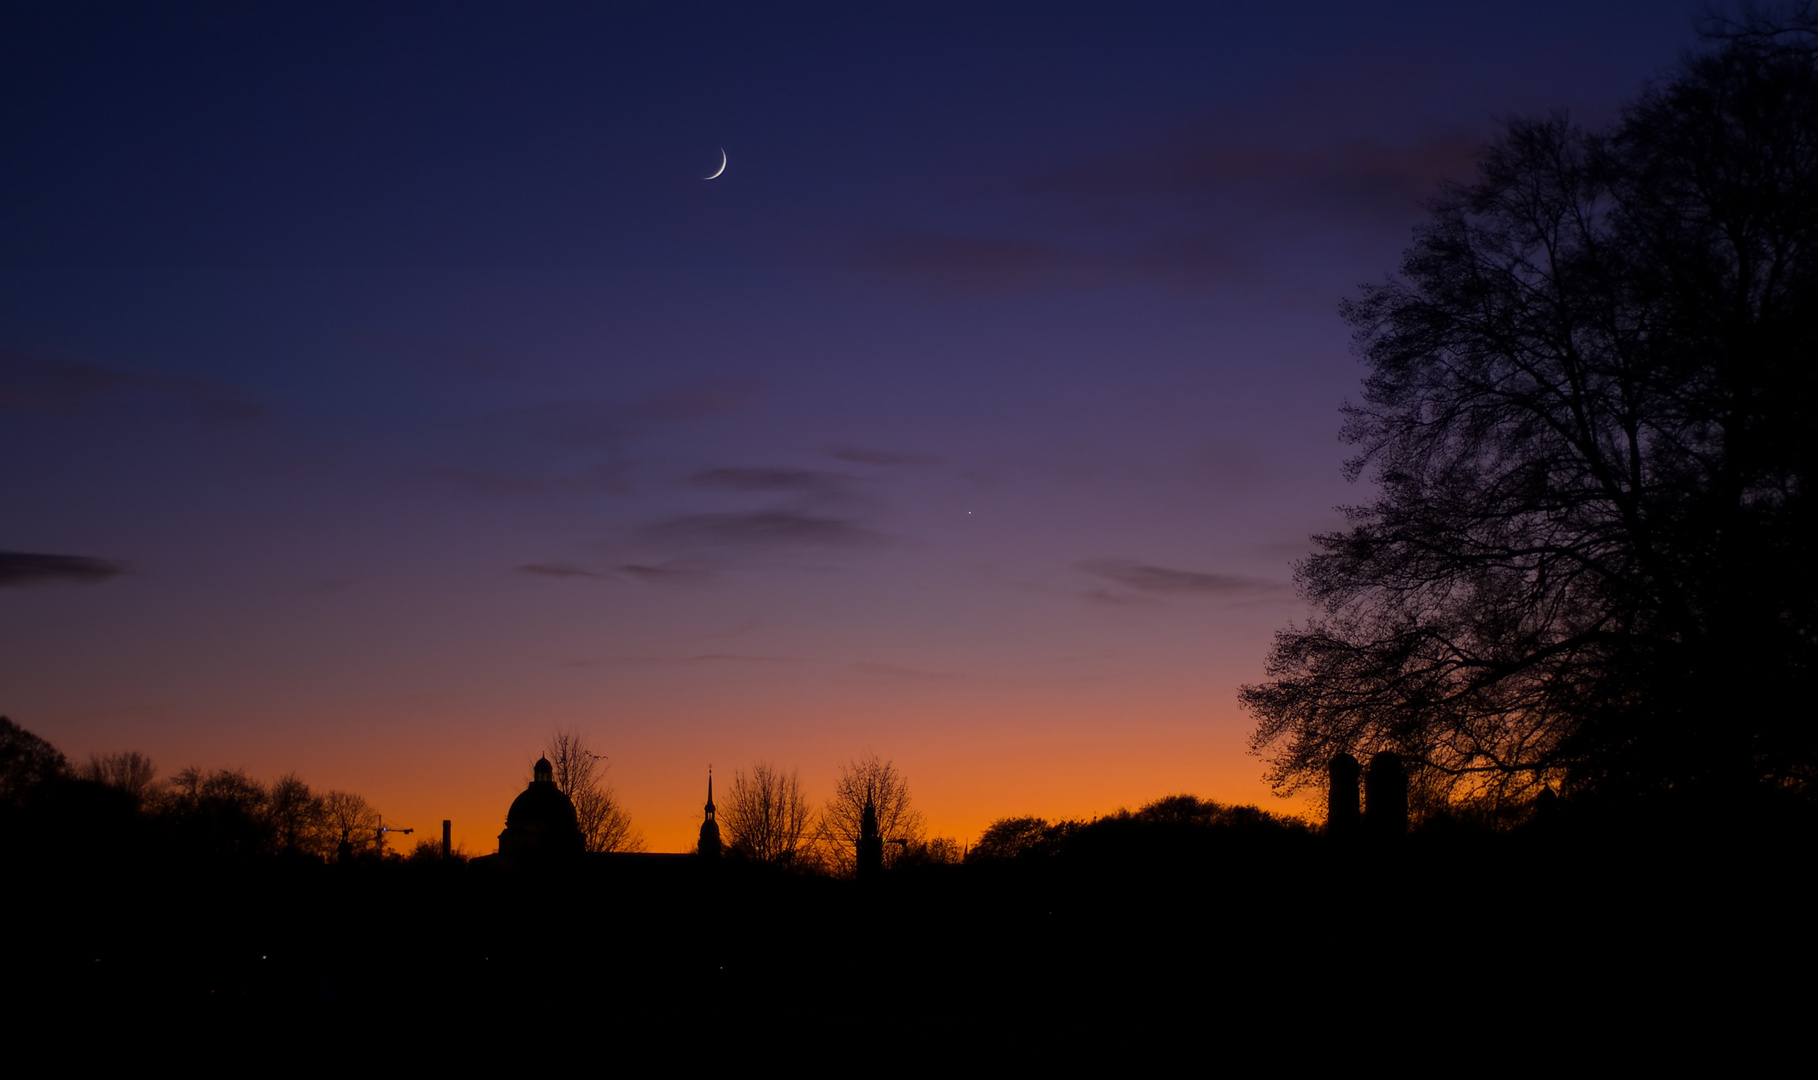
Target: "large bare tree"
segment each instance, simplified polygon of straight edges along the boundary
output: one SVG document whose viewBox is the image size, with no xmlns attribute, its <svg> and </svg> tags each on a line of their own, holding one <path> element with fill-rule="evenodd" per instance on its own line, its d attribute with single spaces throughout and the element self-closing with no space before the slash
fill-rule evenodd
<svg viewBox="0 0 1818 1080">
<path fill-rule="evenodd" d="M 1817 7 L 1804 4 L 1789 21 L 1718 28 L 1710 47 L 1639 98 L 1607 132 L 1583 132 L 1562 116 L 1513 123 L 1483 152 L 1477 181 L 1444 194 L 1394 277 L 1344 307 L 1369 372 L 1360 402 L 1346 409 L 1345 437 L 1360 449 L 1349 471 L 1375 480 L 1375 498 L 1349 510 L 1350 528 L 1323 536 L 1296 576 L 1316 614 L 1278 634 L 1265 683 L 1244 688 L 1243 701 L 1260 721 L 1252 741 L 1282 788 L 1318 783 L 1334 754 L 1398 751 L 1430 796 L 1523 800 L 1549 782 L 1632 806 L 1635 796 L 1694 797 L 1723 804 L 1818 792 L 1818 728 L 1800 706 L 1818 664 L 1818 78 Z"/>
<path fill-rule="evenodd" d="M 794 769 L 785 772 L 770 763 L 758 762 L 748 771 L 737 771 L 718 811 L 719 820 L 727 831 L 729 844 L 736 852 L 756 861 L 784 864 L 794 861 L 805 843 L 811 838 L 813 814 Z"/>
<path fill-rule="evenodd" d="M 193 766 L 177 771 L 159 792 L 158 813 L 174 826 L 186 845 L 216 856 L 237 858 L 267 853 L 272 849 L 272 834 L 268 814 L 268 790 L 242 769 L 205 770 Z"/>
<path fill-rule="evenodd" d="M 606 775 L 608 767 L 605 757 L 593 752 L 584 736 L 573 730 L 556 729 L 543 753 L 553 768 L 555 783 L 573 802 L 588 852 L 627 852 L 644 850 L 644 839 L 618 801 Z"/>
<path fill-rule="evenodd" d="M 323 797 L 314 793 L 308 784 L 294 772 L 285 774 L 271 785 L 268 796 L 267 813 L 279 850 L 326 856 L 334 854 L 340 838 L 338 831 L 331 835 L 329 825 L 329 812 Z"/>
<path fill-rule="evenodd" d="M 156 793 L 157 770 L 152 760 L 145 754 L 135 751 L 110 754 L 92 754 L 86 763 L 77 769 L 77 776 L 81 779 L 105 785 L 127 794 L 139 808 L 146 806 Z"/>
<path fill-rule="evenodd" d="M 321 799 L 323 819 L 330 838 L 329 845 L 337 848 L 342 841 L 348 844 L 352 855 L 356 857 L 380 853 L 381 848 L 378 830 L 382 822 L 379 812 L 360 795 L 340 791 L 329 791 Z"/>
<path fill-rule="evenodd" d="M 886 865 L 892 864 L 906 849 L 920 845 L 926 832 L 922 815 L 914 808 L 906 779 L 893 763 L 874 754 L 843 765 L 833 793 L 822 812 L 819 834 L 826 855 L 835 871 L 847 875 L 854 871 L 864 809 L 869 802 L 875 809 Z"/>
</svg>

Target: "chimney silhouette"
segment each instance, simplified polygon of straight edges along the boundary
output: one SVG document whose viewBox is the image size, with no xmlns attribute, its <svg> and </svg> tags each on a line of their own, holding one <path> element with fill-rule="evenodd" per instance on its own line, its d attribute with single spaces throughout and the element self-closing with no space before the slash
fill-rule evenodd
<svg viewBox="0 0 1818 1080">
<path fill-rule="evenodd" d="M 1365 778 L 1364 826 L 1373 838 L 1392 839 L 1405 835 L 1408 827 L 1408 782 L 1401 755 L 1391 752 L 1382 752 L 1372 756 Z"/>
<path fill-rule="evenodd" d="M 1358 760 L 1348 753 L 1340 753 L 1333 756 L 1329 764 L 1328 810 L 1326 824 L 1327 836 L 1344 839 L 1354 837 L 1360 824 L 1359 780 L 1361 770 Z"/>
</svg>

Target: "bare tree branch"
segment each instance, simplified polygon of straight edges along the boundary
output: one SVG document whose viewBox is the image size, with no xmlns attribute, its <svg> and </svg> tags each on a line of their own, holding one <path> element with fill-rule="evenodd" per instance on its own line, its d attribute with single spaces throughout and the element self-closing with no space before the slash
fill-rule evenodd
<svg viewBox="0 0 1818 1080">
<path fill-rule="evenodd" d="M 770 763 L 759 762 L 748 771 L 737 771 L 719 813 L 719 819 L 728 832 L 730 846 L 740 854 L 757 861 L 780 864 L 791 863 L 811 835 L 813 816 L 794 769 L 786 773 Z"/>
<path fill-rule="evenodd" d="M 580 732 L 557 728 L 543 754 L 552 764 L 555 783 L 573 802 L 588 852 L 627 852 L 644 850 L 644 839 L 633 825 L 629 815 L 617 801 L 612 788 L 605 776 L 608 765 L 605 757 L 594 753 Z"/>
</svg>

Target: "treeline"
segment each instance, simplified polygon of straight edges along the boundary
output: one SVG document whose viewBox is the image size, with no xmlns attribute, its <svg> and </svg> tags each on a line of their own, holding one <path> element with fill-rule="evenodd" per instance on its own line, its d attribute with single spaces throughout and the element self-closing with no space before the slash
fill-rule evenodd
<svg viewBox="0 0 1818 1080">
<path fill-rule="evenodd" d="M 853 875 L 866 806 L 871 806 L 882 843 L 886 868 L 960 863 L 965 849 L 954 837 L 929 837 L 923 815 L 915 808 L 907 779 L 893 762 L 872 755 L 843 764 L 829 799 L 817 809 L 807 799 L 796 771 L 761 762 L 734 774 L 717 807 L 728 857 L 827 876 L 846 877 Z"/>
<path fill-rule="evenodd" d="M 317 860 L 440 859 L 443 853 L 437 840 L 421 839 L 407 853 L 393 850 L 379 810 L 357 793 L 316 790 L 294 772 L 266 784 L 240 769 L 185 768 L 162 780 L 152 759 L 138 752 L 98 755 L 73 764 L 53 744 L 0 716 L 0 831 L 13 849 L 45 846 L 68 852 L 123 853 L 127 850 L 173 857 L 224 859 L 276 856 Z"/>
<path fill-rule="evenodd" d="M 1226 851 L 1235 846 L 1276 847 L 1307 842 L 1318 833 L 1300 818 L 1273 814 L 1253 806 L 1224 804 L 1183 794 L 1161 798 L 1134 812 L 1126 810 L 1088 820 L 1048 821 L 1038 817 L 1006 817 L 991 824 L 967 854 L 967 863 L 1040 863 L 1058 860 L 1095 860 L 1108 856 L 1147 858 L 1183 857 L 1210 843 Z"/>
<path fill-rule="evenodd" d="M 891 763 L 872 756 L 843 765 L 833 796 L 816 813 L 802 794 L 797 774 L 762 763 L 734 775 L 721 814 L 730 856 L 839 877 L 851 876 L 864 807 L 872 805 L 885 846 L 885 866 L 897 869 L 949 866 L 1031 867 L 1064 864 L 1084 866 L 1106 862 L 1190 860 L 1200 855 L 1229 854 L 1245 848 L 1278 852 L 1313 839 L 1318 831 L 1299 818 L 1179 794 L 1158 799 L 1135 811 L 1125 809 L 1100 817 L 1052 822 L 1033 816 L 1009 817 L 992 822 L 975 845 L 968 847 L 951 837 L 928 837 L 921 815 L 914 809 L 906 779 Z"/>
<path fill-rule="evenodd" d="M 470 854 L 458 848 L 444 854 L 438 837 L 406 838 L 387 829 L 377 807 L 355 792 L 317 790 L 293 772 L 266 783 L 238 769 L 188 767 L 161 778 L 152 759 L 138 752 L 98 755 L 74 764 L 49 742 L 0 716 L 0 838 L 15 852 L 38 847 L 71 855 L 131 855 L 223 860 L 275 857 L 318 861 L 466 861 Z M 1010 866 L 1179 858 L 1205 847 L 1294 844 L 1316 833 L 1297 818 L 1180 795 L 1088 820 L 1051 821 L 1028 816 L 999 819 L 970 848 L 953 837 L 930 836 L 902 771 L 874 754 L 842 765 L 831 796 L 818 807 L 809 801 L 797 772 L 762 761 L 722 779 L 715 803 L 725 859 L 809 876 L 852 877 L 866 806 L 874 814 L 887 868 Z M 643 851 L 645 842 L 605 779 L 603 761 L 576 732 L 557 731 L 545 749 L 558 783 L 574 803 L 589 851 Z"/>
</svg>

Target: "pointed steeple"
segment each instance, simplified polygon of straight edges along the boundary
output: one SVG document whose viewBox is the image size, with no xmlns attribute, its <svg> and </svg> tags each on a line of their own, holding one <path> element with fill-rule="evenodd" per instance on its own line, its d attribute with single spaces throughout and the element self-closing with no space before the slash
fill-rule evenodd
<svg viewBox="0 0 1818 1080">
<path fill-rule="evenodd" d="M 697 851 L 701 856 L 716 860 L 721 854 L 721 844 L 712 792 L 711 765 L 709 769 L 707 802 L 704 808 L 704 820 L 700 830 Z"/>
<path fill-rule="evenodd" d="M 877 812 L 872 792 L 868 790 L 866 802 L 861 812 L 860 833 L 856 847 L 856 876 L 860 881 L 873 879 L 883 871 L 883 839 L 880 834 Z"/>
</svg>

